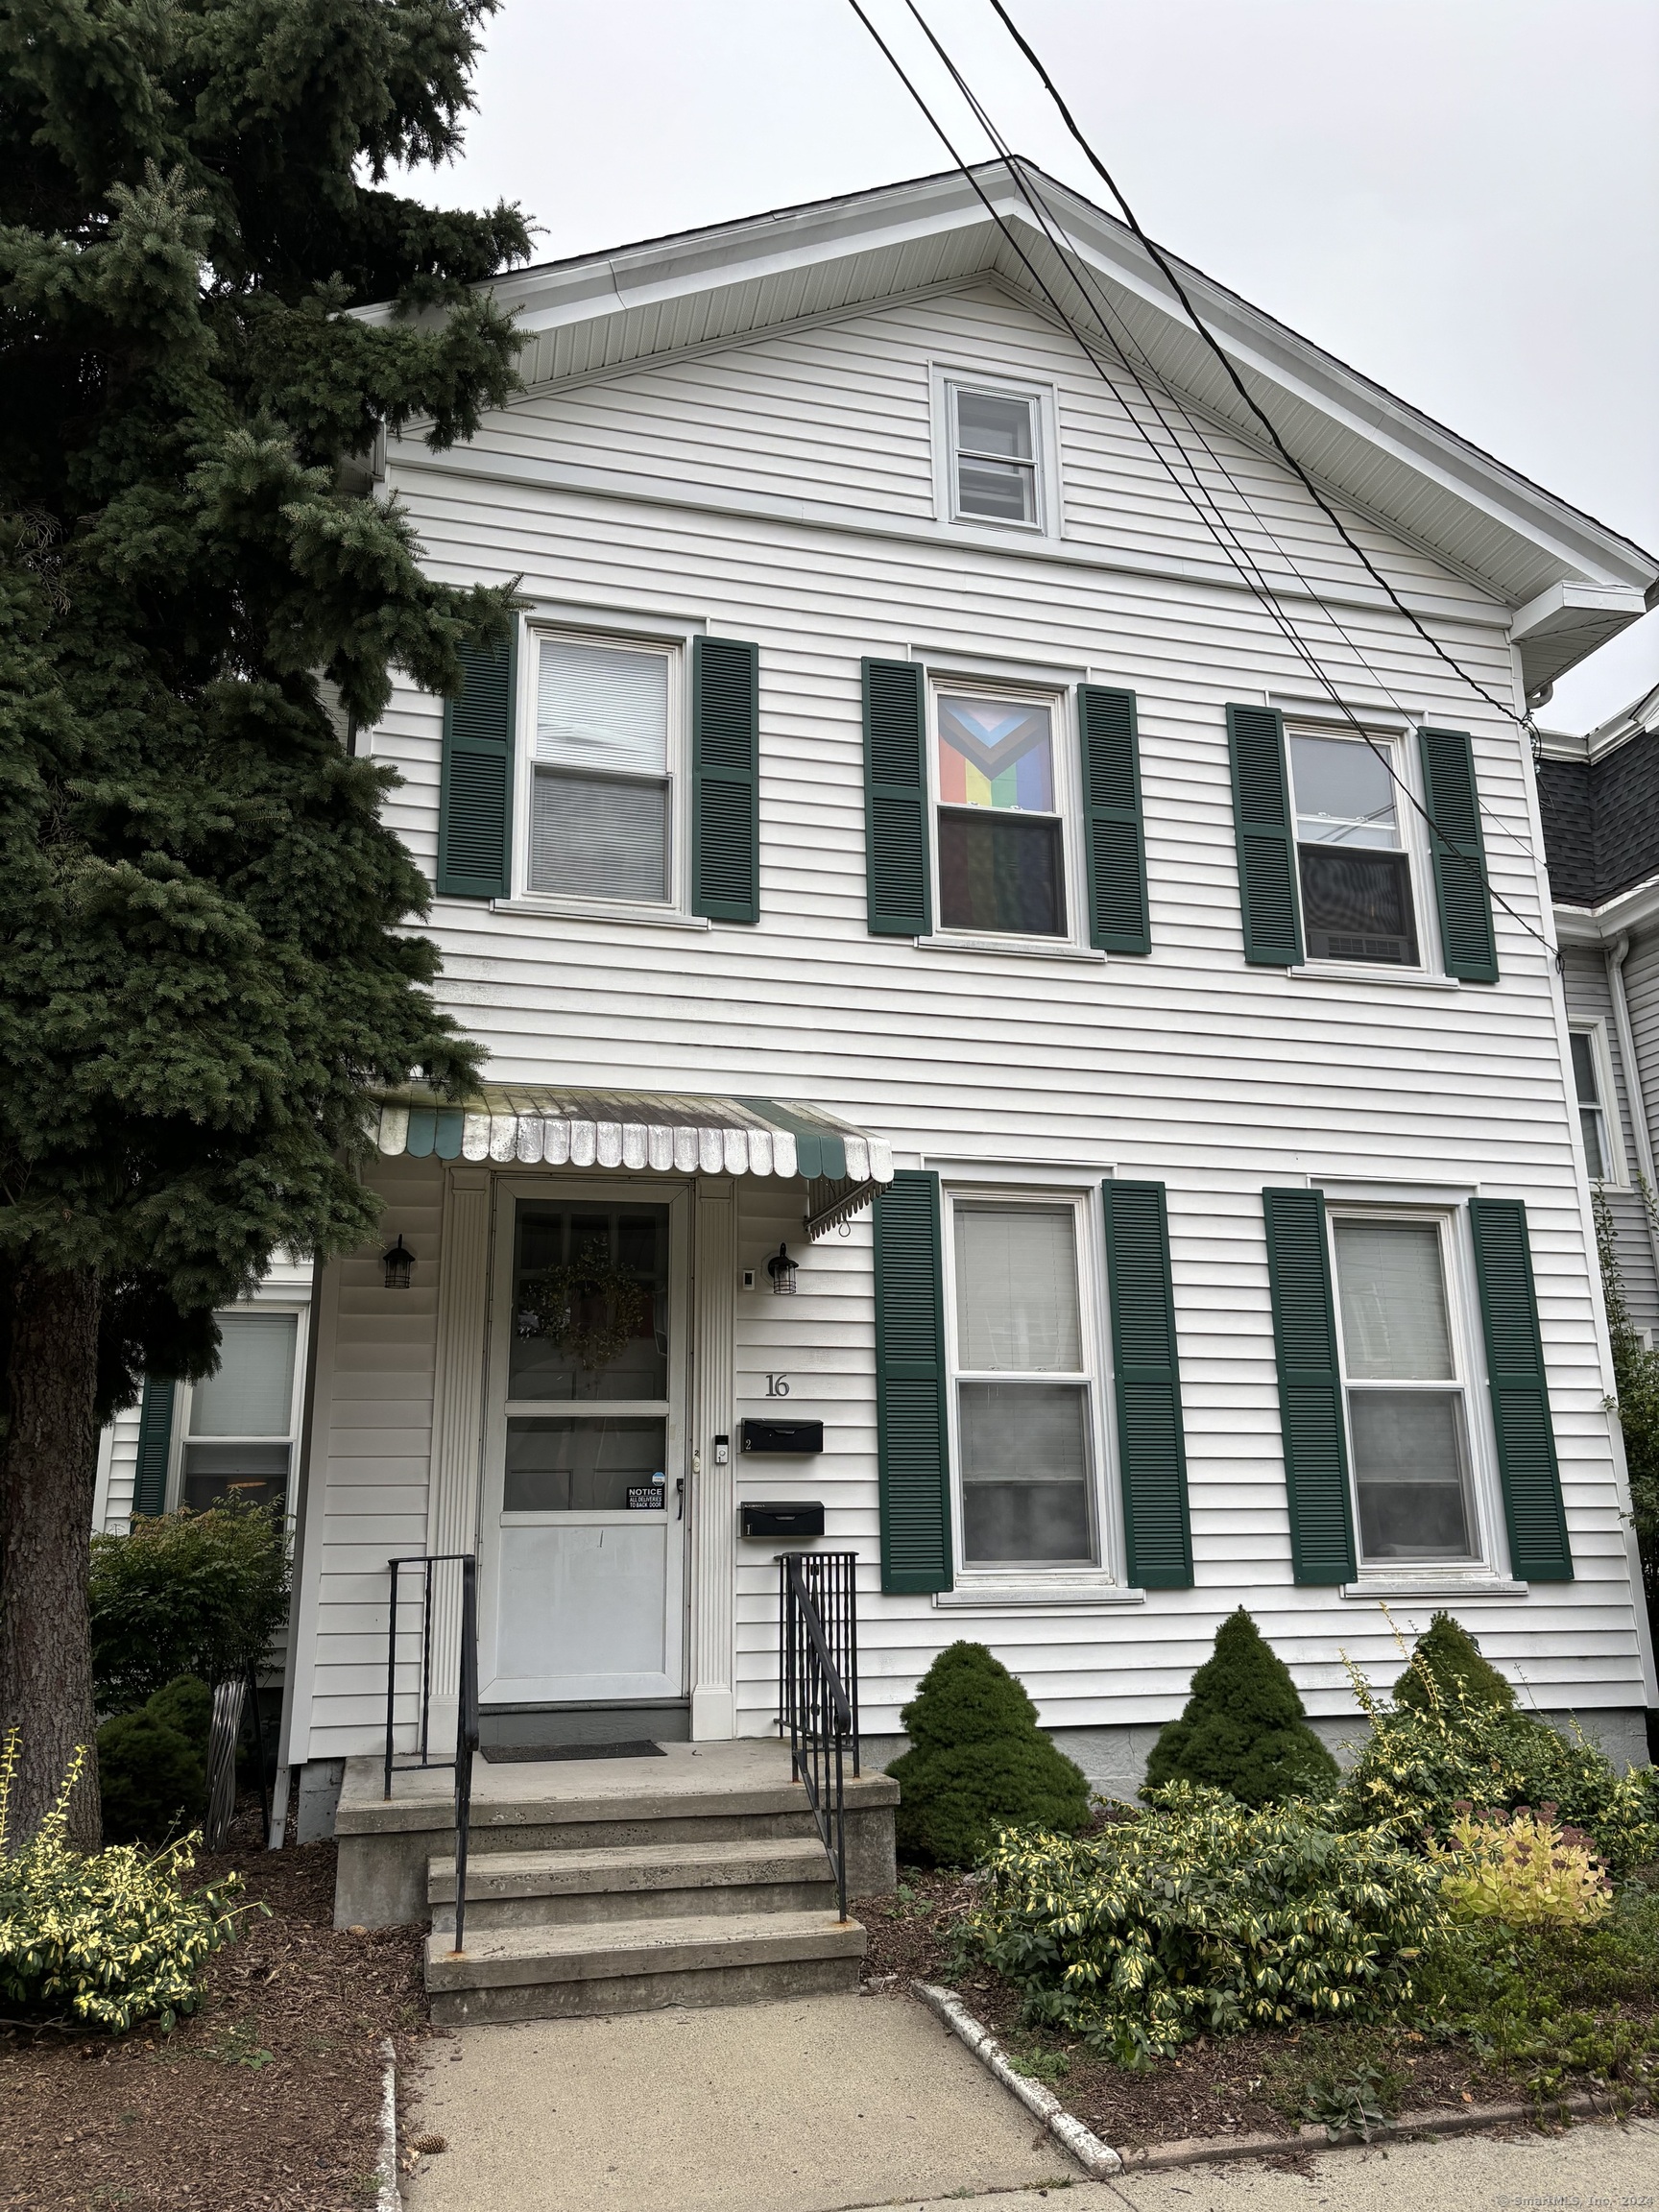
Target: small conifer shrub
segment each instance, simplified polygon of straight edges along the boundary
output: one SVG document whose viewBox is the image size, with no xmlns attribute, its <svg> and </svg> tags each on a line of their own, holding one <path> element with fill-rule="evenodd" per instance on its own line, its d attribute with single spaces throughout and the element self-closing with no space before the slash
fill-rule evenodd
<svg viewBox="0 0 1659 2212">
<path fill-rule="evenodd" d="M 1337 1763 L 1310 1728 L 1288 1670 L 1264 1641 L 1248 1612 L 1239 1607 L 1219 1628 L 1213 1656 L 1195 1671 L 1184 1714 L 1164 1728 L 1148 1761 L 1144 1789 L 1148 1791 L 1180 1781 L 1225 1791 L 1248 1806 L 1260 1807 L 1294 1797 L 1327 1795 L 1338 1781 Z"/>
<path fill-rule="evenodd" d="M 1511 1684 L 1482 1657 L 1475 1641 L 1449 1613 L 1435 1612 L 1429 1628 L 1418 1638 L 1409 1662 L 1393 1686 L 1394 1704 L 1427 1710 L 1434 1701 L 1430 1683 L 1442 1705 L 1460 1702 L 1453 1684 L 1461 1685 L 1464 1702 L 1513 1711 L 1516 1697 Z"/>
<path fill-rule="evenodd" d="M 1001 1828 L 1032 1826 L 1070 1835 L 1087 1825 L 1090 1808 L 1089 1787 L 1081 1771 L 1038 1729 L 1036 1708 L 1019 1681 L 984 1646 L 959 1641 L 936 1657 L 901 1718 L 913 1746 L 887 1768 L 902 1787 L 896 1836 L 901 1854 L 947 1865 L 971 1865 L 989 1850 Z"/>
<path fill-rule="evenodd" d="M 153 1844 L 197 1825 L 204 1815 L 206 1797 L 205 1743 L 199 1747 L 186 1731 L 189 1721 L 172 1699 L 173 1685 L 141 1708 L 108 1720 L 97 1733 L 98 1769 L 104 1834 L 110 1842 Z"/>
</svg>

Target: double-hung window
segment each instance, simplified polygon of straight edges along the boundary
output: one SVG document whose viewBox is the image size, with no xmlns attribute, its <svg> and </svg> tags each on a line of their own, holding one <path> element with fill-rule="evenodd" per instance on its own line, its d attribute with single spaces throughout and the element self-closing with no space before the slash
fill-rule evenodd
<svg viewBox="0 0 1659 2212">
<path fill-rule="evenodd" d="M 1604 1035 L 1599 1025 L 1574 1029 L 1570 1035 L 1572 1066 L 1587 1171 L 1592 1182 L 1622 1182 L 1621 1164 L 1607 1111 L 1612 1088 L 1607 1074 Z"/>
<path fill-rule="evenodd" d="M 190 1388 L 180 1484 L 180 1503 L 198 1510 L 231 1500 L 266 1506 L 285 1503 L 297 1434 L 297 1358 L 300 1320 L 296 1313 L 233 1310 L 218 1314 L 222 1352 L 217 1373 Z"/>
<path fill-rule="evenodd" d="M 1053 702 L 941 688 L 934 694 L 939 913 L 941 927 L 974 933 L 1065 937 L 1070 934 L 1065 856 L 1062 763 L 1055 738 Z"/>
<path fill-rule="evenodd" d="M 674 897 L 674 697 L 680 658 L 672 649 L 533 633 L 535 653 L 528 888 L 538 894 L 637 904 L 664 904 Z"/>
<path fill-rule="evenodd" d="M 948 386 L 952 511 L 960 518 L 1031 527 L 1041 525 L 1043 488 L 1040 473 L 1040 404 L 1035 397 L 961 385 Z"/>
<path fill-rule="evenodd" d="M 953 1380 L 964 1566 L 977 1568 L 1093 1566 L 1101 1557 L 1094 1443 L 1095 1365 L 1079 1278 L 1080 1209 L 1070 1201 L 1022 1202 L 958 1197 L 950 1207 L 953 1252 Z"/>
<path fill-rule="evenodd" d="M 1406 803 L 1399 787 L 1399 748 L 1385 736 L 1374 739 L 1290 733 L 1288 750 L 1307 958 L 1417 968 L 1420 959 L 1409 846 L 1402 825 Z"/>
<path fill-rule="evenodd" d="M 1481 1550 L 1471 1466 L 1470 1406 L 1450 1281 L 1449 1222 L 1441 1218 L 1375 1218 L 1337 1215 L 1332 1223 L 1344 1390 L 1362 1566 L 1474 1562 Z"/>
</svg>

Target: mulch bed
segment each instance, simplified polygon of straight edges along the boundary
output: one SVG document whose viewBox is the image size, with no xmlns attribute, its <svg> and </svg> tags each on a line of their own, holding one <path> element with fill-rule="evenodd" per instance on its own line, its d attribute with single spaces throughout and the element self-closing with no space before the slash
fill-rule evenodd
<svg viewBox="0 0 1659 2212">
<path fill-rule="evenodd" d="M 397 2045 L 400 2075 L 428 2028 L 421 1975 L 423 1929 L 409 1926 L 356 1936 L 331 1928 L 335 1852 L 332 1842 L 264 1852 L 255 1816 L 238 1818 L 229 1854 L 198 1860 L 199 1880 L 241 1871 L 247 1899 L 264 1900 L 272 1913 L 245 1912 L 239 1939 L 207 1961 L 203 2006 L 165 2037 L 142 2026 L 126 2035 L 0 2025 L 0 2208 L 24 2212 L 340 2212 L 374 2201 L 383 2065 L 379 2044 L 389 2034 Z"/>
<path fill-rule="evenodd" d="M 1127 2149 L 1178 2139 L 1245 2134 L 1295 2135 L 1297 2123 L 1284 2107 L 1294 2103 L 1300 2035 L 1255 2032 L 1187 2046 L 1179 2056 L 1134 2073 L 1092 2053 L 1079 2040 L 1055 2028 L 1022 2029 L 1021 1993 L 982 1965 L 953 1977 L 951 1925 L 977 1901 L 972 1877 L 904 1868 L 901 1878 L 914 1899 L 867 1898 L 853 1908 L 869 1933 L 864 1973 L 870 1993 L 908 1997 L 913 1979 L 955 1985 L 971 2010 L 1016 2059 L 1041 2054 L 1038 2071 L 1068 2109 L 1113 2148 Z M 1408 2081 L 1400 2098 L 1401 2106 L 1416 2109 L 1515 2100 L 1515 2082 L 1484 2071 L 1465 2051 L 1401 2038 L 1388 2050 L 1388 2064 Z M 1064 2073 L 1041 2063 L 1056 2056 L 1064 2061 Z M 1307 2153 L 1286 2144 L 1293 2158 Z"/>
</svg>

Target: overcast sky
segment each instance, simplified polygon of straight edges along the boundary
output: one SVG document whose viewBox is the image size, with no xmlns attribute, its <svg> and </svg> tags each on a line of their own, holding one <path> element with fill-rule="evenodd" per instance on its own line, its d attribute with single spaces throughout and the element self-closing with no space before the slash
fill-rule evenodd
<svg viewBox="0 0 1659 2212">
<path fill-rule="evenodd" d="M 1147 230 L 1207 272 L 1537 481 L 1650 549 L 1659 539 L 1659 0 L 1008 0 Z M 517 199 L 540 227 L 539 257 L 554 258 L 938 170 L 948 159 L 845 0 L 507 0 L 488 33 L 465 159 L 409 181 L 421 196 L 455 205 Z M 1100 191 L 985 0 L 918 0 L 1010 142 L 1094 198 Z M 1564 679 L 1542 721 L 1555 729 L 1589 729 L 1659 680 L 1659 611 Z M 864 0 L 969 158 L 989 151 L 899 0 Z"/>
</svg>

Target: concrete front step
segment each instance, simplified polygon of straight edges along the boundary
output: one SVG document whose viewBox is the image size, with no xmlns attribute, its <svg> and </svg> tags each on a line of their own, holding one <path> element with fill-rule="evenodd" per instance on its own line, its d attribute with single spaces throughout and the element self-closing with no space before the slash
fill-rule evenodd
<svg viewBox="0 0 1659 2212">
<path fill-rule="evenodd" d="M 827 1856 L 815 1835 L 804 1838 L 643 1844 L 609 1848 L 502 1852 L 469 1861 L 468 1933 L 493 1928 L 789 1911 L 820 1912 L 834 1906 L 833 1879 Z M 429 1862 L 427 1891 L 434 1930 L 451 1930 L 454 1924 L 455 1872 L 452 1857 Z"/>
<path fill-rule="evenodd" d="M 435 2024 L 613 2014 L 677 2007 L 742 2003 L 856 1988 L 867 1936 L 858 1921 L 838 1922 L 832 1907 L 827 1911 L 718 1913 L 534 1927 L 498 1927 L 469 1933 L 466 1954 L 449 1952 L 450 1934 L 435 1930 L 427 1940 L 425 1977 Z"/>
</svg>

